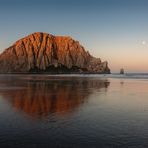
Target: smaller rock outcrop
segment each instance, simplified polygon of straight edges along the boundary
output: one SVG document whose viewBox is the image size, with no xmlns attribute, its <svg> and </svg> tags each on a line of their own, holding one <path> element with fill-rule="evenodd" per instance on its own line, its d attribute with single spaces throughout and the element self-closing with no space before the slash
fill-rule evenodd
<svg viewBox="0 0 148 148">
<path fill-rule="evenodd" d="M 120 74 L 124 74 L 124 69 L 122 67 L 120 70 Z"/>
</svg>

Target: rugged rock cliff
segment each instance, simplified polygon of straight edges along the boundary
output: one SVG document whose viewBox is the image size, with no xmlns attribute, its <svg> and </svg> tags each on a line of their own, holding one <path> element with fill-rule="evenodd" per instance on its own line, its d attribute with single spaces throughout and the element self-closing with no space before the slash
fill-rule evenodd
<svg viewBox="0 0 148 148">
<path fill-rule="evenodd" d="M 3 52 L 0 56 L 0 73 L 16 73 L 37 72 L 62 73 L 110 73 L 107 62 L 101 62 L 100 58 L 96 58 L 90 55 L 88 51 L 87 53 L 84 48 L 80 45 L 78 41 L 74 41 L 71 37 L 63 36 L 54 36 L 50 34 L 37 32 L 30 35 L 24 38 L 19 40 L 14 44 Z"/>
</svg>

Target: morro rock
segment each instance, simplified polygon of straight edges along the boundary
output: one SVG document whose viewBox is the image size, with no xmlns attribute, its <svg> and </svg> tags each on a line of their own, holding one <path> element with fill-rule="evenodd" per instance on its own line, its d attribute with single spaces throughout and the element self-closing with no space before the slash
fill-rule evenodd
<svg viewBox="0 0 148 148">
<path fill-rule="evenodd" d="M 110 69 L 108 67 L 108 63 L 106 62 L 101 62 L 100 58 L 96 58 L 91 55 L 90 55 L 88 51 L 85 51 L 84 47 L 81 46 L 78 41 L 73 40 L 71 37 L 63 36 L 54 36 L 50 34 L 37 32 L 30 35 L 24 38 L 19 40 L 14 44 L 10 47 L 5 50 L 0 56 L 0 73 L 36 73 L 40 72 L 55 73 L 110 73 Z"/>
</svg>

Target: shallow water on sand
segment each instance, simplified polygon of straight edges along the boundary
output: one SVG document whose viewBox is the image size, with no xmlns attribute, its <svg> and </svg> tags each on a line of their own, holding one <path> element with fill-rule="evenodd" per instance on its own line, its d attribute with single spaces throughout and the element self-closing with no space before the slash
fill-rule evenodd
<svg viewBox="0 0 148 148">
<path fill-rule="evenodd" d="M 35 75 L 0 75 L 0 147 L 19 147 L 17 148 L 24 147 L 30 148 L 39 147 L 52 147 L 50 148 L 59 147 L 69 148 L 72 147 L 76 148 L 83 147 L 81 148 L 116 147 L 134 147 L 139 148 L 148 147 L 148 83 L 147 79 L 143 79 L 115 77 L 99 76 L 101 75 L 77 76 L 63 76 Z"/>
</svg>

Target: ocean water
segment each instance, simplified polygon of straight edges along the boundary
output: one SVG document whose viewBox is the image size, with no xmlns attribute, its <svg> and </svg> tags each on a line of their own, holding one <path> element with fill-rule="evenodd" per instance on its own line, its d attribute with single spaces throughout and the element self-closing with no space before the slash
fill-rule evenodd
<svg viewBox="0 0 148 148">
<path fill-rule="evenodd" d="M 129 148 L 144 148 L 148 147 L 148 74 L 126 74 L 124 75 L 112 74 L 110 75 L 42 75 L 0 75 L 0 148 L 10 147 L 11 148 L 69 148 Z"/>
</svg>

